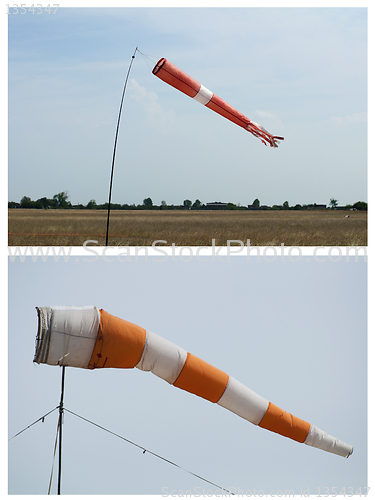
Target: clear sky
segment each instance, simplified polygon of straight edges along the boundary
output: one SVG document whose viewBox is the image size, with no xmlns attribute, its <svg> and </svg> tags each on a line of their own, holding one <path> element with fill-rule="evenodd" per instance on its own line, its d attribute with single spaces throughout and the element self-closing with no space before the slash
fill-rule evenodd
<svg viewBox="0 0 375 500">
<path fill-rule="evenodd" d="M 250 204 L 257 197 L 262 204 L 328 203 L 333 196 L 342 205 L 367 199 L 367 8 L 59 8 L 55 14 L 9 14 L 9 201 L 19 201 L 25 195 L 35 200 L 67 190 L 71 203 L 87 203 L 91 198 L 102 204 L 107 201 L 115 128 L 125 76 L 135 47 L 148 56 L 150 60 L 137 53 L 130 75 L 120 127 L 112 202 L 138 204 L 150 196 L 155 203 L 181 204 L 185 199 Z M 162 82 L 150 72 L 160 57 L 165 57 L 251 119 L 285 140 L 278 149 L 268 148 L 250 134 Z"/>
<path fill-rule="evenodd" d="M 333 487 L 358 490 L 367 486 L 367 267 L 363 259 L 333 262 L 327 257 L 321 262 L 303 256 L 298 263 L 278 257 L 274 262 L 234 257 L 228 262 L 170 259 L 166 261 L 106 262 L 88 257 L 70 257 L 68 262 L 17 260 L 9 263 L 9 438 L 58 405 L 60 397 L 61 368 L 44 365 L 33 365 L 34 345 L 37 328 L 36 306 L 57 305 L 94 305 L 155 332 L 223 370 L 275 404 L 355 447 L 353 455 L 347 459 L 295 442 L 255 426 L 223 408 L 171 386 L 154 375 L 136 370 L 87 370 L 71 368 L 66 369 L 65 407 L 221 486 L 243 491 L 284 492 L 334 493 Z M 65 412 L 63 439 L 62 494 L 162 494 L 179 490 L 185 492 L 217 492 L 217 488 Z M 58 415 L 56 411 L 49 416 L 9 442 L 9 494 L 47 494 Z M 51 491 L 56 492 L 56 474 Z"/>
</svg>

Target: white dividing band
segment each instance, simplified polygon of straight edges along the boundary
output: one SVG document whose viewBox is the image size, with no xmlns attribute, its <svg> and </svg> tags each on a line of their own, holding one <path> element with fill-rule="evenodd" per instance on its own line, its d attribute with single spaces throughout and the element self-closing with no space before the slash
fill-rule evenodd
<svg viewBox="0 0 375 500">
<path fill-rule="evenodd" d="M 255 392 L 245 386 L 232 377 L 229 377 L 227 386 L 222 396 L 217 404 L 235 413 L 254 424 L 258 425 L 262 419 L 268 407 L 269 401 L 255 393 Z"/>
<path fill-rule="evenodd" d="M 213 95 L 213 92 L 212 92 L 202 85 L 201 85 L 200 89 L 196 95 L 195 94 L 194 99 L 206 106 L 211 99 Z"/>
<path fill-rule="evenodd" d="M 143 352 L 140 360 L 135 367 L 143 371 L 150 371 L 157 376 L 167 381 L 168 383 L 173 384 L 179 375 L 185 363 L 187 355 L 186 351 L 169 341 L 151 332 L 147 331 L 146 334 L 146 340 Z"/>
<path fill-rule="evenodd" d="M 309 432 L 304 442 L 306 444 L 329 452 L 345 457 L 349 457 L 353 451 L 353 447 L 329 435 L 315 426 L 316 425 L 311 425 Z"/>
<path fill-rule="evenodd" d="M 58 365 L 62 366 L 66 364 L 74 367 L 87 368 L 94 348 L 98 332 L 100 320 L 100 312 L 95 306 L 73 307 L 66 307 L 37 308 L 39 313 L 39 324 L 38 343 L 37 347 L 38 353 L 33 361 L 45 363 L 51 365 Z"/>
</svg>

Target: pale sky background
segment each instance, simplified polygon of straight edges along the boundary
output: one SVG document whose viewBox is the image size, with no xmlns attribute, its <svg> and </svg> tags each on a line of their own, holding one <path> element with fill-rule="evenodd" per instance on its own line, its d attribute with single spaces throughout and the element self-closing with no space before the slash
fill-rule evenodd
<svg viewBox="0 0 375 500">
<path fill-rule="evenodd" d="M 71 368 L 66 369 L 65 407 L 223 487 L 264 492 L 294 490 L 296 495 L 302 491 L 316 494 L 343 488 L 363 488 L 372 481 L 367 479 L 367 266 L 362 260 L 332 262 L 326 257 L 322 263 L 303 256 L 299 262 L 279 258 L 272 262 L 234 257 L 228 262 L 168 260 L 164 262 L 141 259 L 137 262 L 83 262 L 84 257 L 71 257 L 68 262 L 17 260 L 9 263 L 9 438 L 57 406 L 60 398 L 61 368 L 33 364 L 34 346 L 37 328 L 36 306 L 57 305 L 95 305 L 157 333 L 230 374 L 255 391 L 284 409 L 354 446 L 354 454 L 347 459 L 298 443 L 255 426 L 223 408 L 171 386 L 152 374 L 134 370 L 103 369 L 95 371 Z M 161 460 L 65 412 L 63 443 L 62 494 L 159 494 L 175 490 L 216 492 L 216 488 Z M 49 416 L 9 442 L 9 494 L 47 494 L 58 415 L 56 411 Z M 56 474 L 51 491 L 56 493 Z"/>
<path fill-rule="evenodd" d="M 262 204 L 328 203 L 333 196 L 342 205 L 367 199 L 367 8 L 118 8 L 58 8 L 55 15 L 41 14 L 9 15 L 9 200 L 18 201 L 25 195 L 35 200 L 66 190 L 72 203 L 87 203 L 91 198 L 102 204 L 107 201 L 115 129 L 124 81 L 135 46 L 153 60 L 145 60 L 138 52 L 131 71 L 120 128 L 112 200 L 116 203 L 140 203 L 149 196 L 156 203 L 181 204 L 183 200 L 220 201 L 247 204 L 258 198 Z M 285 140 L 277 150 L 266 147 L 255 137 L 159 80 L 151 72 L 153 65 L 164 56 L 251 119 Z"/>
</svg>

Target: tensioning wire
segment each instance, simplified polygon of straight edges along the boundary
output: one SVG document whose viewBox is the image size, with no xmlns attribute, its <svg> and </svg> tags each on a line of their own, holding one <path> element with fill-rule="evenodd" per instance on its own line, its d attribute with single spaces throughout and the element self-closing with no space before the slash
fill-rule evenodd
<svg viewBox="0 0 375 500">
<path fill-rule="evenodd" d="M 154 56 L 143 54 L 138 48 L 137 51 L 138 52 L 143 56 L 143 58 L 150 69 L 152 70 L 156 63 L 156 60 L 151 58 L 155 58 L 155 56 Z M 151 62 L 153 66 L 151 67 L 148 61 L 150 61 Z"/>
<path fill-rule="evenodd" d="M 50 479 L 48 491 L 48 495 L 50 495 L 51 488 L 53 476 L 54 466 L 55 459 L 57 447 L 58 439 L 60 431 L 61 431 L 60 426 L 60 417 L 58 420 L 56 436 L 54 450 L 52 465 Z"/>
<path fill-rule="evenodd" d="M 208 480 L 203 477 L 188 470 L 179 465 L 172 461 L 154 452 L 153 452 L 142 446 L 137 444 L 130 440 L 116 433 L 77 414 L 65 408 L 65 412 L 66 411 L 99 428 L 139 448 L 142 450 L 144 455 L 147 452 L 152 455 L 180 469 L 190 474 L 203 481 L 216 487 L 221 489 L 221 490 L 233 495 L 234 494 L 227 489 Z"/>
<path fill-rule="evenodd" d="M 58 406 L 52 410 L 44 415 L 28 426 L 10 438 L 9 437 L 8 442 L 12 439 L 18 436 L 26 430 L 28 429 L 40 421 L 44 422 L 45 417 L 47 416 L 60 407 Z"/>
</svg>

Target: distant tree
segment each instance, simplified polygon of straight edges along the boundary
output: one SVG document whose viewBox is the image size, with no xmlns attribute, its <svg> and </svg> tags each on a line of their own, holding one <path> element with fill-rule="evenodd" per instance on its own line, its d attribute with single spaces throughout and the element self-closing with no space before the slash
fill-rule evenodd
<svg viewBox="0 0 375 500">
<path fill-rule="evenodd" d="M 254 207 L 258 208 L 260 207 L 260 203 L 259 199 L 255 199 L 252 204 Z"/>
<path fill-rule="evenodd" d="M 43 209 L 44 208 L 49 208 L 57 205 L 56 201 L 51 199 L 49 199 L 45 197 L 38 199 L 37 202 L 41 203 Z"/>
<path fill-rule="evenodd" d="M 226 207 L 225 208 L 225 209 L 230 210 L 236 210 L 237 208 L 237 207 L 234 203 L 230 202 L 228 202 Z"/>
<path fill-rule="evenodd" d="M 25 196 L 21 199 L 20 206 L 22 208 L 33 208 L 40 209 L 44 207 L 40 201 L 35 201 L 31 200 L 31 198 Z"/>
<path fill-rule="evenodd" d="M 151 208 L 153 205 L 152 199 L 151 198 L 147 198 L 143 200 L 143 206 L 147 208 Z"/>
<path fill-rule="evenodd" d="M 65 191 L 54 195 L 53 198 L 54 202 L 55 201 L 58 208 L 66 208 L 71 204 L 67 201 L 68 197 L 68 193 Z"/>
<path fill-rule="evenodd" d="M 283 208 L 284 210 L 288 210 L 289 209 L 289 205 L 288 201 L 285 201 L 283 204 Z"/>
<path fill-rule="evenodd" d="M 33 203 L 31 199 L 32 198 L 26 197 L 28 196 L 23 196 L 20 202 L 21 208 L 31 208 Z"/>
<path fill-rule="evenodd" d="M 165 200 L 162 200 L 161 203 L 160 207 L 161 209 L 165 209 L 167 206 L 167 204 Z"/>
<path fill-rule="evenodd" d="M 333 208 L 337 207 L 338 203 L 338 200 L 337 200 L 333 198 L 331 198 L 330 201 L 329 206 L 330 204 L 331 208 Z"/>
<path fill-rule="evenodd" d="M 299 204 L 297 204 L 292 208 L 295 210 L 301 210 L 302 208 L 303 207 Z"/>
<path fill-rule="evenodd" d="M 353 204 L 353 208 L 357 209 L 358 210 L 363 210 L 367 211 L 368 207 L 367 203 L 362 201 L 359 201 Z"/>
<path fill-rule="evenodd" d="M 184 200 L 183 204 L 184 208 L 186 208 L 190 209 L 192 205 L 192 204 L 191 200 L 187 199 L 185 200 Z"/>
<path fill-rule="evenodd" d="M 50 200 L 44 196 L 43 198 L 38 198 L 40 199 L 36 201 L 40 203 L 41 203 L 43 208 L 49 208 L 51 205 L 52 200 Z"/>
<path fill-rule="evenodd" d="M 92 199 L 88 202 L 88 203 L 86 208 L 89 209 L 96 209 L 97 207 L 97 205 L 96 200 Z"/>
<path fill-rule="evenodd" d="M 196 199 L 192 206 L 194 209 L 198 209 L 202 207 L 202 204 L 200 200 L 198 199 Z"/>
</svg>

